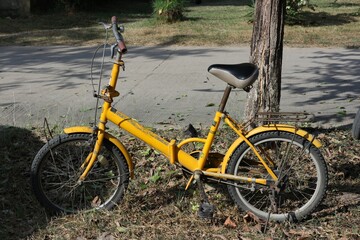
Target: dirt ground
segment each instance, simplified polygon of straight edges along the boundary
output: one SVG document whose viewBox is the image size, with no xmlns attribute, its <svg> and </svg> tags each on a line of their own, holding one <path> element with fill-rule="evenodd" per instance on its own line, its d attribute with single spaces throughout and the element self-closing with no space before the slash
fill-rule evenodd
<svg viewBox="0 0 360 240">
<path fill-rule="evenodd" d="M 35 199 L 31 190 L 29 170 L 33 158 L 43 143 L 43 135 L 39 129 L 25 129 L 13 127 L 0 126 L 0 145 L 2 166 L 0 177 L 1 209 L 0 228 L 0 239 L 7 239 L 197 239 L 360 239 L 360 204 L 360 142 L 353 140 L 348 130 L 331 130 L 321 131 L 314 129 L 323 145 L 322 151 L 327 163 L 329 174 L 329 183 L 327 195 L 323 202 L 309 218 L 299 223 L 277 223 L 271 222 L 266 225 L 247 213 L 239 211 L 231 201 L 223 187 L 211 185 L 206 186 L 210 199 L 216 206 L 216 212 L 213 220 L 202 220 L 197 217 L 198 201 L 198 194 L 194 186 L 185 192 L 186 181 L 180 169 L 169 164 L 165 158 L 133 138 L 119 134 L 120 138 L 128 148 L 136 163 L 135 179 L 131 183 L 125 199 L 114 210 L 76 214 L 56 217 L 47 215 Z M 226 148 L 233 136 L 225 131 L 219 135 L 216 147 L 220 151 Z M 171 130 L 160 133 L 167 138 L 181 135 L 180 131 Z"/>
</svg>

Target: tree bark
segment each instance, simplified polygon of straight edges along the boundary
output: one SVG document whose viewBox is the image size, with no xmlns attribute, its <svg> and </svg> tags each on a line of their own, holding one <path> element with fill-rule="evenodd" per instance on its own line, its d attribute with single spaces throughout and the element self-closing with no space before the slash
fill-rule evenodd
<svg viewBox="0 0 360 240">
<path fill-rule="evenodd" d="M 249 120 L 255 116 L 258 112 L 278 112 L 280 108 L 281 84 L 282 57 L 283 51 L 284 20 L 286 0 L 258 0 L 256 3 L 253 30 L 251 46 L 251 52 L 250 61 L 259 67 L 259 75 L 258 79 L 254 84 L 254 88 L 249 92 L 245 109 L 245 119 Z"/>
</svg>

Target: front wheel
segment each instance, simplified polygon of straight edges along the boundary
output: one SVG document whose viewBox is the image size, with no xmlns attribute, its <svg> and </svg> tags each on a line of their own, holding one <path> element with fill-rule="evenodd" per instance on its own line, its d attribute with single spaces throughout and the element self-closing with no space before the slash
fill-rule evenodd
<svg viewBox="0 0 360 240">
<path fill-rule="evenodd" d="M 123 155 L 115 146 L 105 139 L 102 147 L 98 155 L 97 160 L 85 180 L 80 183 L 78 180 L 83 171 L 81 167 L 87 157 L 93 151 L 90 134 L 75 134 L 71 135 L 61 135 L 49 141 L 37 154 L 32 164 L 31 171 L 31 177 L 33 189 L 36 196 L 40 203 L 47 209 L 53 212 L 73 213 L 82 210 L 98 209 L 101 208 L 109 209 L 122 199 L 129 181 L 129 170 Z"/>
<path fill-rule="evenodd" d="M 360 109 L 359 109 L 355 117 L 352 127 L 352 135 L 354 139 L 360 140 Z"/>
<path fill-rule="evenodd" d="M 249 184 L 247 183 L 228 186 L 228 190 L 231 197 L 238 206 L 245 211 L 250 211 L 262 219 L 268 219 L 278 221 L 296 221 L 302 219 L 313 211 L 319 204 L 324 197 L 327 185 L 327 170 L 325 162 L 319 150 L 310 142 L 300 136 L 286 132 L 276 131 L 272 131 L 258 134 L 249 138 L 250 142 L 254 145 L 259 153 L 278 177 L 280 181 L 273 187 L 256 184 Z M 227 169 L 227 174 L 246 176 L 252 178 L 258 178 L 271 179 L 271 177 L 249 146 L 244 142 L 237 147 L 230 159 Z"/>
</svg>

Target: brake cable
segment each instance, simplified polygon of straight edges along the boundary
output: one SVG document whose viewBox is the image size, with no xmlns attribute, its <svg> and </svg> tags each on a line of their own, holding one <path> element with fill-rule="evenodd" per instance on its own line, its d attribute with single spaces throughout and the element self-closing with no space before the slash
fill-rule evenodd
<svg viewBox="0 0 360 240">
<path fill-rule="evenodd" d="M 104 28 L 106 33 L 105 36 L 104 44 L 97 47 L 93 55 L 91 62 L 91 66 L 90 73 L 91 83 L 93 90 L 93 96 L 97 98 L 96 103 L 94 121 L 94 126 L 96 123 L 97 119 L 97 115 L 99 103 L 99 97 L 97 97 L 100 93 L 101 89 L 101 85 L 103 72 L 104 66 L 105 56 L 106 48 L 109 44 L 108 43 L 108 29 L 112 28 L 111 27 L 111 24 L 110 26 L 102 22 L 98 23 L 101 24 L 102 24 Z M 99 77 L 98 89 L 96 91 L 95 87 L 93 75 L 93 71 L 94 63 L 96 56 L 96 55 L 102 46 L 103 48 L 103 50 L 101 63 Z"/>
</svg>

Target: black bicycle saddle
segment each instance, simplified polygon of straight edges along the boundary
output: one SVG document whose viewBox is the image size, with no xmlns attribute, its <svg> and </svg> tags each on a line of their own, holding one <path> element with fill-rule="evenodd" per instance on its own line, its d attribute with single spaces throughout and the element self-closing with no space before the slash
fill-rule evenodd
<svg viewBox="0 0 360 240">
<path fill-rule="evenodd" d="M 234 87 L 243 89 L 247 92 L 251 86 L 257 78 L 259 73 L 257 66 L 251 63 L 242 63 L 240 64 L 214 64 L 208 67 L 208 72 L 210 73 L 227 83 Z"/>
</svg>

